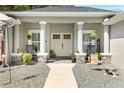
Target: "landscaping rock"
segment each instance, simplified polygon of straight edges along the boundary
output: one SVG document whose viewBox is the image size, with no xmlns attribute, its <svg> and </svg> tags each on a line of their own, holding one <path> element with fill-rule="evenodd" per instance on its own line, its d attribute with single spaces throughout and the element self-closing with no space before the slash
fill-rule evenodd
<svg viewBox="0 0 124 93">
<path fill-rule="evenodd" d="M 9 70 L 8 68 L 4 68 L 0 67 L 0 87 L 9 88 L 43 88 L 48 75 L 50 69 L 49 68 L 46 64 L 38 63 L 34 64 L 36 65 L 24 65 L 12 66 L 11 69 L 12 81 L 10 84 L 9 79 Z"/>
<path fill-rule="evenodd" d="M 81 88 L 124 88 L 124 70 L 120 69 L 119 68 L 117 73 L 119 74 L 119 76 L 115 77 L 114 76 L 105 74 L 106 73 L 105 68 L 106 68 L 105 64 L 100 65 L 86 64 L 78 64 L 73 67 L 73 71 L 75 78 L 77 82 L 78 87 Z M 109 64 L 106 64 L 110 66 L 106 66 L 109 67 L 113 69 L 114 69 L 116 68 L 111 66 L 113 65 Z"/>
</svg>

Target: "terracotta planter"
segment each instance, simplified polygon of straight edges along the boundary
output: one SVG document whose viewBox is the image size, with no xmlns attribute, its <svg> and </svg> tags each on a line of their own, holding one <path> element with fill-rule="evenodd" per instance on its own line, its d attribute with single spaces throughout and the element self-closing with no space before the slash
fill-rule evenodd
<svg viewBox="0 0 124 93">
<path fill-rule="evenodd" d="M 89 63 L 94 64 L 98 64 L 98 55 L 95 54 L 91 54 L 91 62 Z"/>
</svg>

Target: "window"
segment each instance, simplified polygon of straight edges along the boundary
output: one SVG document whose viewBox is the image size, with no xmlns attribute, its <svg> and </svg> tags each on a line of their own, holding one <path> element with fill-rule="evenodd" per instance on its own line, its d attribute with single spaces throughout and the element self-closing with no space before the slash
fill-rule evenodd
<svg viewBox="0 0 124 93">
<path fill-rule="evenodd" d="M 37 53 L 40 49 L 40 33 L 32 33 L 32 43 L 33 51 Z"/>
<path fill-rule="evenodd" d="M 83 48 L 84 52 L 87 52 L 88 48 L 91 48 L 89 47 L 94 45 L 94 44 L 90 42 L 90 34 L 95 30 L 84 30 L 83 35 Z"/>
<path fill-rule="evenodd" d="M 34 53 L 36 53 L 40 51 L 40 30 L 30 30 L 31 33 L 32 31 L 32 48 Z"/>
<path fill-rule="evenodd" d="M 71 35 L 69 34 L 64 34 L 64 39 L 71 39 Z"/>
<path fill-rule="evenodd" d="M 60 39 L 60 34 L 53 34 L 53 39 Z"/>
</svg>

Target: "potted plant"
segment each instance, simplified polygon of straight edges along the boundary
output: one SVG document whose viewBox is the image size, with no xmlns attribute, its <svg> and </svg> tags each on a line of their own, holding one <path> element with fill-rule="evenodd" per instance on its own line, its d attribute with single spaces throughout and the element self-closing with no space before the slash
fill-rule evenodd
<svg viewBox="0 0 124 93">
<path fill-rule="evenodd" d="M 31 41 L 32 37 L 32 32 L 29 32 L 27 33 L 28 45 L 32 45 L 32 39 Z"/>
<path fill-rule="evenodd" d="M 23 56 L 23 62 L 25 65 L 29 64 L 32 58 L 32 54 L 28 53 L 24 53 Z"/>
<path fill-rule="evenodd" d="M 17 49 L 17 53 L 20 53 L 20 49 Z"/>
<path fill-rule="evenodd" d="M 94 30 L 90 35 L 90 39 L 93 40 L 95 40 L 97 36 Z"/>
<path fill-rule="evenodd" d="M 56 56 L 56 54 L 54 50 L 50 50 L 50 58 L 55 58 Z"/>
</svg>

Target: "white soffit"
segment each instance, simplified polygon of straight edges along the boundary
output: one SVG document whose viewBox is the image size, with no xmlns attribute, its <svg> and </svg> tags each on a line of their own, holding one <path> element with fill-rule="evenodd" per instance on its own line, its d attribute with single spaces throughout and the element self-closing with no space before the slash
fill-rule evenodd
<svg viewBox="0 0 124 93">
<path fill-rule="evenodd" d="M 107 19 L 102 23 L 105 25 L 111 25 L 119 22 L 123 20 L 124 20 L 124 12 L 121 12 L 117 14 L 116 15 L 109 19 Z"/>
<path fill-rule="evenodd" d="M 15 19 L 6 15 L 2 13 L 0 13 L 0 26 L 7 24 L 9 27 L 12 26 L 16 25 L 17 24 L 21 24 L 21 21 L 19 19 Z"/>
</svg>

